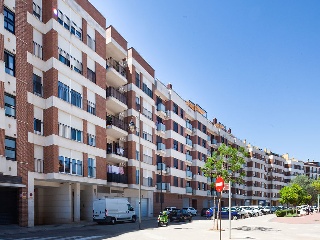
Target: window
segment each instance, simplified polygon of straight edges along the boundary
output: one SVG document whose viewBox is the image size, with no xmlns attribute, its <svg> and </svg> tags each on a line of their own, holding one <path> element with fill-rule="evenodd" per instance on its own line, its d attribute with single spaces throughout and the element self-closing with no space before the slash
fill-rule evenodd
<svg viewBox="0 0 320 240">
<path fill-rule="evenodd" d="M 184 146 L 182 142 L 180 145 L 180 152 L 183 153 L 184 151 Z"/>
<path fill-rule="evenodd" d="M 79 142 L 82 142 L 82 131 L 76 129 L 71 127 L 71 139 Z"/>
<path fill-rule="evenodd" d="M 65 20 L 63 26 L 68 30 L 70 30 L 70 19 L 66 16 L 65 15 Z"/>
<path fill-rule="evenodd" d="M 173 143 L 173 149 L 177 151 L 178 151 L 178 141 L 174 140 Z"/>
<path fill-rule="evenodd" d="M 173 167 L 177 169 L 178 169 L 178 159 L 174 158 L 173 161 L 174 159 L 174 166 Z"/>
<path fill-rule="evenodd" d="M 15 13 L 14 13 L 8 9 L 9 8 L 4 7 L 4 28 L 10 32 L 14 34 L 15 32 Z"/>
<path fill-rule="evenodd" d="M 180 116 L 183 120 L 184 116 L 184 112 L 183 109 L 180 109 Z"/>
<path fill-rule="evenodd" d="M 41 9 L 37 4 L 33 3 L 33 15 L 41 21 Z"/>
<path fill-rule="evenodd" d="M 96 176 L 96 164 L 95 159 L 91 158 L 88 158 L 88 177 L 95 178 Z"/>
<path fill-rule="evenodd" d="M 5 139 L 5 155 L 7 160 L 11 160 L 15 161 L 16 159 L 16 139 L 9 137 L 6 136 Z"/>
<path fill-rule="evenodd" d="M 16 107 L 16 102 L 15 97 L 6 93 L 5 94 L 4 98 L 5 102 L 5 115 L 10 117 L 14 117 L 16 116 L 15 105 Z"/>
<path fill-rule="evenodd" d="M 202 139 L 202 145 L 205 149 L 206 147 L 206 140 Z"/>
<path fill-rule="evenodd" d="M 177 114 L 178 114 L 178 105 L 174 103 L 173 104 L 173 112 Z"/>
<path fill-rule="evenodd" d="M 81 94 L 76 91 L 72 89 L 71 92 L 71 104 L 80 108 L 82 107 L 82 98 Z"/>
<path fill-rule="evenodd" d="M 206 132 L 206 126 L 204 124 L 202 127 L 202 130 L 205 134 Z"/>
<path fill-rule="evenodd" d="M 58 97 L 68 102 L 69 102 L 69 86 L 66 85 L 59 81 L 58 84 Z"/>
<path fill-rule="evenodd" d="M 151 89 L 150 90 L 144 82 L 143 85 L 143 92 L 144 92 L 151 98 L 153 98 L 153 93 Z"/>
<path fill-rule="evenodd" d="M 140 87 L 140 77 L 139 73 L 136 72 L 135 77 L 136 81 L 136 85 L 139 89 Z"/>
<path fill-rule="evenodd" d="M 41 77 L 35 74 L 33 74 L 33 92 L 34 94 L 42 97 L 42 89 L 43 89 L 41 81 Z"/>
<path fill-rule="evenodd" d="M 38 134 L 42 135 L 42 121 L 38 119 L 34 118 L 34 131 L 37 135 Z"/>
<path fill-rule="evenodd" d="M 178 177 L 174 176 L 174 181 L 173 185 L 176 187 L 178 187 Z"/>
<path fill-rule="evenodd" d="M 81 160 L 73 159 L 71 161 L 71 159 L 67 157 L 59 156 L 59 171 L 60 173 L 64 173 L 76 175 L 82 176 L 82 162 Z"/>
<path fill-rule="evenodd" d="M 184 183 L 183 178 L 180 178 L 180 187 L 183 188 L 184 187 Z"/>
<path fill-rule="evenodd" d="M 173 123 L 173 130 L 178 133 L 178 123 L 174 122 Z"/>
<path fill-rule="evenodd" d="M 95 83 L 96 83 L 96 73 L 90 69 L 88 67 L 87 69 L 87 78 L 91 81 Z"/>
<path fill-rule="evenodd" d="M 96 145 L 96 139 L 95 135 L 89 134 L 88 135 L 88 145 L 93 146 L 95 147 Z"/>
<path fill-rule="evenodd" d="M 14 76 L 15 76 L 15 56 L 12 54 L 6 51 L 4 51 L 5 70 L 6 73 L 11 75 Z"/>
<path fill-rule="evenodd" d="M 90 37 L 92 36 L 87 35 L 87 44 L 91 49 L 95 51 L 95 44 L 96 46 L 95 40 Z"/>
<path fill-rule="evenodd" d="M 92 113 L 90 114 L 96 115 L 95 103 L 91 102 L 87 100 L 87 112 Z"/>
<path fill-rule="evenodd" d="M 184 135 L 184 127 L 182 126 L 180 126 L 180 133 L 183 137 Z"/>
<path fill-rule="evenodd" d="M 70 67 L 70 59 L 69 59 L 68 55 L 64 56 L 61 54 L 59 54 L 59 61 L 60 61 L 66 65 Z"/>
<path fill-rule="evenodd" d="M 184 162 L 182 161 L 180 161 L 181 165 L 180 163 L 180 169 L 183 170 L 184 166 Z"/>
<path fill-rule="evenodd" d="M 201 122 L 198 122 L 198 129 L 201 130 Z"/>
</svg>

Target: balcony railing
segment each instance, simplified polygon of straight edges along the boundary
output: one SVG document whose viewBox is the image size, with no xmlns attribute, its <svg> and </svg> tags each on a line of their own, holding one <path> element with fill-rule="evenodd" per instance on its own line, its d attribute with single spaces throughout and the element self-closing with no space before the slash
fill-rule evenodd
<svg viewBox="0 0 320 240">
<path fill-rule="evenodd" d="M 192 193 L 193 191 L 192 192 L 192 187 L 186 187 L 186 193 Z"/>
<path fill-rule="evenodd" d="M 192 140 L 187 138 L 186 139 L 186 144 L 190 146 L 192 146 Z"/>
<path fill-rule="evenodd" d="M 211 143 L 213 144 L 217 144 L 217 140 L 215 139 L 211 139 Z"/>
<path fill-rule="evenodd" d="M 152 112 L 151 112 L 145 108 L 143 108 L 143 115 L 147 117 L 148 119 L 152 120 Z"/>
<path fill-rule="evenodd" d="M 156 186 L 157 190 L 161 190 L 170 191 L 170 183 L 157 183 Z"/>
<path fill-rule="evenodd" d="M 115 154 L 123 157 L 127 157 L 127 152 L 124 148 L 116 146 L 115 144 L 107 144 L 107 154 Z"/>
<path fill-rule="evenodd" d="M 106 91 L 106 95 L 107 99 L 109 97 L 113 97 L 117 99 L 121 102 L 125 104 L 126 106 L 127 104 L 127 99 L 125 95 L 114 88 L 112 87 L 108 87 Z"/>
<path fill-rule="evenodd" d="M 162 171 L 160 170 L 165 171 L 166 171 L 166 164 L 164 163 L 157 163 L 157 170 Z"/>
<path fill-rule="evenodd" d="M 127 176 L 123 174 L 111 173 L 107 173 L 107 181 L 110 182 L 114 182 L 119 183 L 128 184 L 128 178 Z"/>
<path fill-rule="evenodd" d="M 136 103 L 135 106 L 136 111 L 140 112 L 141 108 L 141 105 L 138 103 Z"/>
<path fill-rule="evenodd" d="M 188 154 L 186 154 L 186 160 L 192 162 L 192 156 Z"/>
<path fill-rule="evenodd" d="M 186 128 L 190 129 L 191 131 L 193 129 L 192 124 L 190 122 L 186 122 Z"/>
<path fill-rule="evenodd" d="M 149 187 L 153 187 L 153 179 L 150 177 L 146 178 L 143 178 L 142 185 L 145 186 Z"/>
<path fill-rule="evenodd" d="M 43 49 L 41 45 L 33 41 L 33 55 L 34 55 L 39 58 L 42 59 L 43 59 Z"/>
<path fill-rule="evenodd" d="M 165 132 L 166 130 L 166 126 L 162 123 L 157 123 L 157 131 L 161 131 Z"/>
<path fill-rule="evenodd" d="M 150 156 L 143 154 L 143 162 L 151 165 L 153 164 L 152 161 L 153 163 L 153 158 L 154 157 Z"/>
<path fill-rule="evenodd" d="M 124 77 L 126 78 L 127 77 L 126 70 L 121 64 L 112 58 L 110 57 L 111 58 L 107 59 L 107 68 L 111 67 L 112 68 L 113 68 Z"/>
<path fill-rule="evenodd" d="M 157 106 L 157 111 L 159 111 L 166 112 L 165 105 L 161 103 L 158 103 Z"/>
<path fill-rule="evenodd" d="M 163 143 L 157 143 L 157 150 L 164 151 L 166 150 L 165 144 Z"/>
<path fill-rule="evenodd" d="M 125 131 L 127 131 L 127 129 L 124 121 L 119 119 L 120 118 L 114 117 L 116 116 L 109 115 L 108 117 L 107 115 L 106 124 L 108 125 L 112 125 L 117 127 Z"/>
<path fill-rule="evenodd" d="M 144 139 L 150 142 L 152 142 L 152 135 L 148 133 L 143 131 L 143 137 L 142 135 L 143 139 Z"/>
<path fill-rule="evenodd" d="M 191 171 L 187 170 L 186 173 L 186 177 L 191 178 L 192 178 L 193 175 Z"/>
</svg>

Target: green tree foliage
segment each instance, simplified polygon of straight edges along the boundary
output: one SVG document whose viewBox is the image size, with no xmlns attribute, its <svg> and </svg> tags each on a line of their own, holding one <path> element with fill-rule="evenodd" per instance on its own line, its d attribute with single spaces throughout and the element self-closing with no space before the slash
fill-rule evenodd
<svg viewBox="0 0 320 240">
<path fill-rule="evenodd" d="M 314 180 L 312 179 L 311 179 L 305 175 L 299 175 L 290 182 L 291 186 L 293 184 L 297 184 L 303 189 L 306 194 L 305 193 L 305 198 L 304 203 L 313 203 L 317 201 L 317 191 L 315 187 L 313 185 Z"/>
<path fill-rule="evenodd" d="M 312 185 L 316 191 L 318 195 L 319 193 L 320 195 L 320 179 L 313 181 Z"/>
<path fill-rule="evenodd" d="M 292 184 L 298 187 L 293 188 L 292 186 L 287 186 L 283 187 L 280 191 L 280 203 L 285 204 L 292 204 L 296 205 L 299 197 L 298 192 L 294 191 L 297 190 L 300 188 L 302 192 L 302 188 L 298 185 L 296 184 Z"/>
<path fill-rule="evenodd" d="M 226 182 L 236 183 L 241 184 L 245 181 L 243 179 L 246 175 L 243 170 L 243 166 L 246 162 L 245 157 L 248 157 L 248 153 L 242 146 L 238 149 L 227 146 L 225 144 L 221 144 L 217 151 L 213 152 L 212 156 L 208 158 L 205 164 L 202 168 L 203 173 L 204 172 L 205 177 L 216 178 L 220 175 L 224 180 Z M 214 183 L 212 183 L 212 187 L 214 187 Z"/>
</svg>

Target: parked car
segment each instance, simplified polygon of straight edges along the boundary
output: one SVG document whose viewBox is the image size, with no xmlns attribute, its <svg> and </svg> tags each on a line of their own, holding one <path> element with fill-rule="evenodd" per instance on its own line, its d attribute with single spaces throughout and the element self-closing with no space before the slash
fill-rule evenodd
<svg viewBox="0 0 320 240">
<path fill-rule="evenodd" d="M 209 218 L 213 216 L 213 212 L 215 211 L 215 217 L 217 213 L 217 208 L 216 206 L 214 210 L 214 207 L 210 207 L 212 208 L 207 209 L 206 213 L 206 217 Z"/>
<path fill-rule="evenodd" d="M 192 207 L 187 207 L 189 208 L 182 208 L 184 209 L 188 212 L 192 214 L 194 216 L 198 215 L 197 214 L 197 210 Z"/>
<path fill-rule="evenodd" d="M 266 207 L 262 207 L 261 210 L 263 213 L 264 214 L 270 214 L 271 212 L 271 207 L 269 206 L 264 206 Z"/>
<path fill-rule="evenodd" d="M 172 211 L 169 216 L 170 222 L 175 221 L 187 221 L 191 222 L 192 220 L 192 214 L 185 209 L 172 209 Z"/>
<path fill-rule="evenodd" d="M 262 216 L 263 214 L 263 213 L 259 207 L 255 206 L 256 207 L 251 207 L 256 217 L 257 216 Z"/>
<path fill-rule="evenodd" d="M 221 217 L 222 219 L 227 218 L 229 218 L 229 209 L 227 208 L 222 208 L 221 211 Z M 238 212 L 239 211 L 232 211 L 231 209 L 231 219 L 236 220 L 242 217 L 241 216 Z M 206 217 L 209 218 L 213 216 L 213 212 L 214 208 L 212 207 L 210 208 L 206 211 Z M 215 212 L 216 216 L 218 215 L 216 214 L 220 214 L 220 211 L 219 213 L 216 207 Z"/>
<path fill-rule="evenodd" d="M 250 217 L 248 213 L 248 212 L 245 211 L 240 208 L 236 207 L 232 207 L 231 210 L 232 211 L 237 211 L 240 216 L 241 220 L 242 219 Z"/>
<path fill-rule="evenodd" d="M 250 207 L 246 206 L 241 206 L 240 209 L 247 212 L 250 217 L 256 216 L 255 215 L 253 211 Z"/>
<path fill-rule="evenodd" d="M 202 208 L 201 212 L 201 216 L 206 216 L 206 211 L 210 208 Z"/>
<path fill-rule="evenodd" d="M 272 206 L 270 209 L 272 214 L 273 213 L 277 210 L 277 207 L 276 206 Z"/>
</svg>

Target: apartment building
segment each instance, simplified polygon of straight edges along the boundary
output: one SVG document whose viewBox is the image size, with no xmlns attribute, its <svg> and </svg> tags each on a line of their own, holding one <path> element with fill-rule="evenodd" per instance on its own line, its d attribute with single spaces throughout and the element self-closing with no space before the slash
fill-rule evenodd
<svg viewBox="0 0 320 240">
<path fill-rule="evenodd" d="M 314 179 L 316 180 L 320 178 L 320 162 L 315 162 L 314 159 L 311 163 L 308 159 L 308 162 L 305 162 L 304 165 L 304 169 L 305 175 L 312 179 Z"/>
<path fill-rule="evenodd" d="M 222 143 L 236 148 L 245 146 L 250 154 L 244 167 L 246 174 L 244 185 L 231 185 L 232 205 L 277 205 L 279 200 L 279 190 L 294 176 L 303 172 L 303 164 L 294 160 L 248 144 L 234 136 L 231 131 L 215 119 L 210 121 L 205 110 L 191 101 L 183 99 L 173 88 L 171 84 L 166 85 L 157 79 L 154 68 L 132 47 L 128 48 L 127 40 L 112 26 L 106 27 L 106 19 L 88 0 L 28 0 L 24 1 L 0 0 L 1 11 L 0 42 L 1 47 L 0 64 L 4 70 L 0 74 L 0 224 L 18 224 L 22 226 L 75 222 L 82 220 L 92 220 L 92 206 L 95 198 L 116 197 L 128 198 L 139 216 L 139 189 L 141 184 L 141 217 L 154 216 L 166 206 L 186 207 L 192 206 L 198 209 L 213 206 L 216 194 L 210 183 L 215 180 L 205 177 L 201 170 L 207 159 Z M 319 164 L 311 163 L 304 166 L 306 171 L 313 174 L 319 173 Z M 228 192 L 222 192 L 222 205 L 227 206 Z"/>
</svg>

